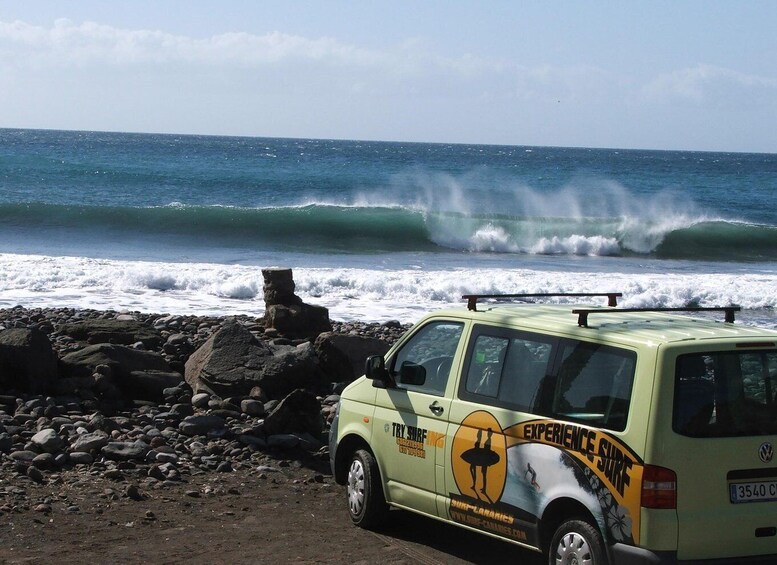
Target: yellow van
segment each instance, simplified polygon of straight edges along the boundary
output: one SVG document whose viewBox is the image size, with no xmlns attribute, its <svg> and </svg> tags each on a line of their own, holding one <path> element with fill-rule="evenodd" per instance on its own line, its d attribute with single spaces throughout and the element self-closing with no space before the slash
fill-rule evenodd
<svg viewBox="0 0 777 565">
<path fill-rule="evenodd" d="M 737 307 L 687 309 L 696 317 L 660 309 L 627 309 L 615 307 L 618 293 L 607 293 L 609 306 L 584 306 L 494 303 L 495 296 L 467 296 L 469 308 L 436 312 L 421 319 L 385 356 L 368 358 L 366 374 L 344 390 L 330 436 L 330 460 L 336 482 L 346 485 L 349 512 L 354 524 L 373 529 L 388 517 L 389 505 L 416 512 L 543 552 L 552 564 L 691 563 L 777 563 L 777 465 L 773 458 L 777 432 L 777 332 L 733 324 Z M 499 298 L 526 299 L 528 295 L 507 295 Z"/>
</svg>

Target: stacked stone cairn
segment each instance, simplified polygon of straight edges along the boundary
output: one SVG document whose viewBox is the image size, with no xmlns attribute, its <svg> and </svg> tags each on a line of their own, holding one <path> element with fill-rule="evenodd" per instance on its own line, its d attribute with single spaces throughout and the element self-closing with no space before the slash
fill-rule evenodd
<svg viewBox="0 0 777 565">
<path fill-rule="evenodd" d="M 295 294 L 291 269 L 264 269 L 266 309 L 262 317 L 185 316 L 89 310 L 12 308 L 0 310 L 0 477 L 21 477 L 40 483 L 48 482 L 56 473 L 72 469 L 118 481 L 130 475 L 159 483 L 186 481 L 192 475 L 257 467 L 268 455 L 306 461 L 327 473 L 327 434 L 342 388 L 362 373 L 366 356 L 383 353 L 407 329 L 397 322 L 375 324 L 330 322 L 327 309 L 304 303 Z"/>
</svg>

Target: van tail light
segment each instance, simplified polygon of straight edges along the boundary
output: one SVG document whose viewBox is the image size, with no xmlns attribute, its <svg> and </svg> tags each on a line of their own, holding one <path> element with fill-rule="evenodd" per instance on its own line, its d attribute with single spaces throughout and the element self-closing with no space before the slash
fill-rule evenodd
<svg viewBox="0 0 777 565">
<path fill-rule="evenodd" d="M 643 470 L 641 500 L 641 506 L 645 508 L 658 509 L 675 509 L 677 497 L 677 481 L 675 472 L 666 468 L 650 465 L 646 465 Z"/>
</svg>

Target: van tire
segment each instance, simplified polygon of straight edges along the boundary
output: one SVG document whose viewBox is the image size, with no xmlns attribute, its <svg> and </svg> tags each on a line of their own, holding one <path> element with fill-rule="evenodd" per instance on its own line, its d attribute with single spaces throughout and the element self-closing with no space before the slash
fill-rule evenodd
<svg viewBox="0 0 777 565">
<path fill-rule="evenodd" d="M 374 457 L 370 452 L 364 449 L 359 449 L 354 452 L 350 460 L 346 478 L 348 509 L 352 522 L 358 526 L 367 529 L 372 529 L 385 522 L 389 509 L 386 503 L 380 478 L 380 473 Z"/>
<path fill-rule="evenodd" d="M 597 528 L 587 521 L 578 519 L 571 519 L 561 523 L 553 535 L 548 551 L 548 565 L 557 565 L 573 563 L 596 565 L 607 565 L 608 561 L 602 537 Z"/>
</svg>

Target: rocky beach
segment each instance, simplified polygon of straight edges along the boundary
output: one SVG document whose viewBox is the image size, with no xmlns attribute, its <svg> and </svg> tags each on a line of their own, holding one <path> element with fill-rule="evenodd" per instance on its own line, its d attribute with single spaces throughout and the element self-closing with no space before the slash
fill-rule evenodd
<svg viewBox="0 0 777 565">
<path fill-rule="evenodd" d="M 290 270 L 273 270 L 265 273 L 266 310 L 261 317 L 206 317 L 90 310 L 14 308 L 0 310 L 0 535 L 6 542 L 0 550 L 0 562 L 36 561 L 47 548 L 60 561 L 81 560 L 102 543 L 94 534 L 104 528 L 123 531 L 155 530 L 164 522 L 195 518 L 198 506 L 220 500 L 219 515 L 202 518 L 234 524 L 233 518 L 257 517 L 255 508 L 244 500 L 265 488 L 289 505 L 311 497 L 328 509 L 342 501 L 329 473 L 327 434 L 342 388 L 357 375 L 366 355 L 384 353 L 406 329 L 399 323 L 368 324 L 331 322 L 325 309 L 304 304 L 294 296 Z M 101 554 L 123 562 L 134 562 L 145 545 L 117 543 L 125 552 Z M 72 550 L 63 554 L 61 546 L 42 543 L 53 538 L 66 533 Z M 351 529 L 344 511 L 339 526 Z M 161 546 L 156 557 L 168 555 Z M 264 504 L 273 497 L 261 496 Z"/>
</svg>

